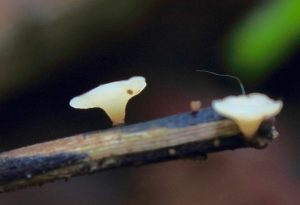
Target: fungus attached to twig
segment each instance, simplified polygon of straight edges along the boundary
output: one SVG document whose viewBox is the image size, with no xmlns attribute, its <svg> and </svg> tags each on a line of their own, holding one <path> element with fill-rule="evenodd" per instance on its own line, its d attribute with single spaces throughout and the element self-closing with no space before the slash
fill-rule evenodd
<svg viewBox="0 0 300 205">
<path fill-rule="evenodd" d="M 229 96 L 223 99 L 213 101 L 212 106 L 215 111 L 221 115 L 230 119 L 236 122 L 245 137 L 250 138 L 255 134 L 260 125 L 263 121 L 272 117 L 278 114 L 281 110 L 283 105 L 282 101 L 278 100 L 276 101 L 263 94 L 257 93 L 252 93 L 252 94 L 236 96 Z"/>
<path fill-rule="evenodd" d="M 75 97 L 70 100 L 70 106 L 79 109 L 100 108 L 105 111 L 112 121 L 113 125 L 122 124 L 124 123 L 125 113 L 127 102 L 133 97 L 141 92 L 146 86 L 146 82 L 144 77 L 140 76 L 134 76 L 127 80 L 123 80 L 109 83 L 101 85 L 79 96 Z"/>
</svg>

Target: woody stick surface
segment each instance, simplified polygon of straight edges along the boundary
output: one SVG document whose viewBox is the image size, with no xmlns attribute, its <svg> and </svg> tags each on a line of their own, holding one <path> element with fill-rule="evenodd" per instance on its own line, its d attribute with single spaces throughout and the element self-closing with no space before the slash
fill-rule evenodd
<svg viewBox="0 0 300 205">
<path fill-rule="evenodd" d="M 263 148 L 275 137 L 276 133 L 271 122 L 264 122 L 255 136 L 250 140 L 243 137 L 240 132 L 236 124 L 232 121 L 221 117 L 210 108 L 206 108 L 198 112 L 184 113 L 155 120 L 101 131 L 91 132 L 25 147 L 6 152 L 0 153 L 0 192 L 5 192 L 17 190 L 28 186 L 39 185 L 59 179 L 69 178 L 78 175 L 88 174 L 98 171 L 127 166 L 134 166 L 175 159 L 190 157 L 204 156 L 208 153 L 247 147 Z"/>
</svg>

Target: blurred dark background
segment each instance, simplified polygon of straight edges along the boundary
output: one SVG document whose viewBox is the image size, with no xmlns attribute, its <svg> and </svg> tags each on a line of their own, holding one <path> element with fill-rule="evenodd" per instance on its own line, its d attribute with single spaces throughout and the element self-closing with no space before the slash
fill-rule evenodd
<svg viewBox="0 0 300 205">
<path fill-rule="evenodd" d="M 93 130 L 105 129 L 111 127 L 110 120 L 101 109 L 79 110 L 72 109 L 68 103 L 71 98 L 103 83 L 124 79 L 137 75 L 145 76 L 149 85 L 140 95 L 132 99 L 127 108 L 126 122 L 129 124 L 148 120 L 189 110 L 189 101 L 194 100 L 201 100 L 204 106 L 210 106 L 211 100 L 229 95 L 241 93 L 239 85 L 231 79 L 218 77 L 205 73 L 195 72 L 199 68 L 220 73 L 236 75 L 244 82 L 247 92 L 263 92 L 276 99 L 283 99 L 284 109 L 277 119 L 277 127 L 281 136 L 264 150 L 248 149 L 211 154 L 205 162 L 188 160 L 162 163 L 136 168 L 124 168 L 71 179 L 67 182 L 61 181 L 46 185 L 0 195 L 0 205 L 29 204 L 62 204 L 66 205 L 93 204 L 226 204 L 234 205 L 239 204 L 296 204 L 300 199 L 300 140 L 299 135 L 300 109 L 299 78 L 300 56 L 299 48 L 300 32 L 300 2 L 296 0 L 277 1 L 239 0 L 216 1 L 192 0 L 187 1 L 171 0 L 76 0 L 0 0 L 0 152 L 23 146 Z"/>
</svg>

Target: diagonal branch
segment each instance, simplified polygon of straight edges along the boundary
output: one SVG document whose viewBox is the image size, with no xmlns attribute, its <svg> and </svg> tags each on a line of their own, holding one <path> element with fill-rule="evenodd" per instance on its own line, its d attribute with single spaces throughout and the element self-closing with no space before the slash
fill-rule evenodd
<svg viewBox="0 0 300 205">
<path fill-rule="evenodd" d="M 64 179 L 79 175 L 89 174 L 97 171 L 128 166 L 134 166 L 158 162 L 183 158 L 204 156 L 208 153 L 247 147 L 264 148 L 276 135 L 276 131 L 271 120 L 264 122 L 255 136 L 250 141 L 242 136 L 236 124 L 232 121 L 221 117 L 210 108 L 206 108 L 198 112 L 192 112 L 184 113 L 142 123 L 108 129 L 109 130 L 91 132 L 25 147 L 6 152 L 0 153 L 0 192 L 6 192 L 20 189 L 29 186 L 42 184 L 59 179 Z"/>
</svg>

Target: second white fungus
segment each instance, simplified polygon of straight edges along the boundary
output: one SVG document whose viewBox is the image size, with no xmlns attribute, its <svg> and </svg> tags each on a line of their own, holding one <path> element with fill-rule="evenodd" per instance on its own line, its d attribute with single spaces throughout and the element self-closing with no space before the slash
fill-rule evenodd
<svg viewBox="0 0 300 205">
<path fill-rule="evenodd" d="M 243 134 L 248 138 L 253 136 L 256 132 L 263 120 L 268 119 L 278 114 L 281 110 L 283 105 L 282 101 L 278 100 L 274 100 L 263 94 L 259 93 L 251 93 L 253 94 L 234 96 L 229 96 L 219 100 L 213 100 L 212 105 L 213 109 L 219 114 L 232 120 L 236 122 Z"/>
</svg>

